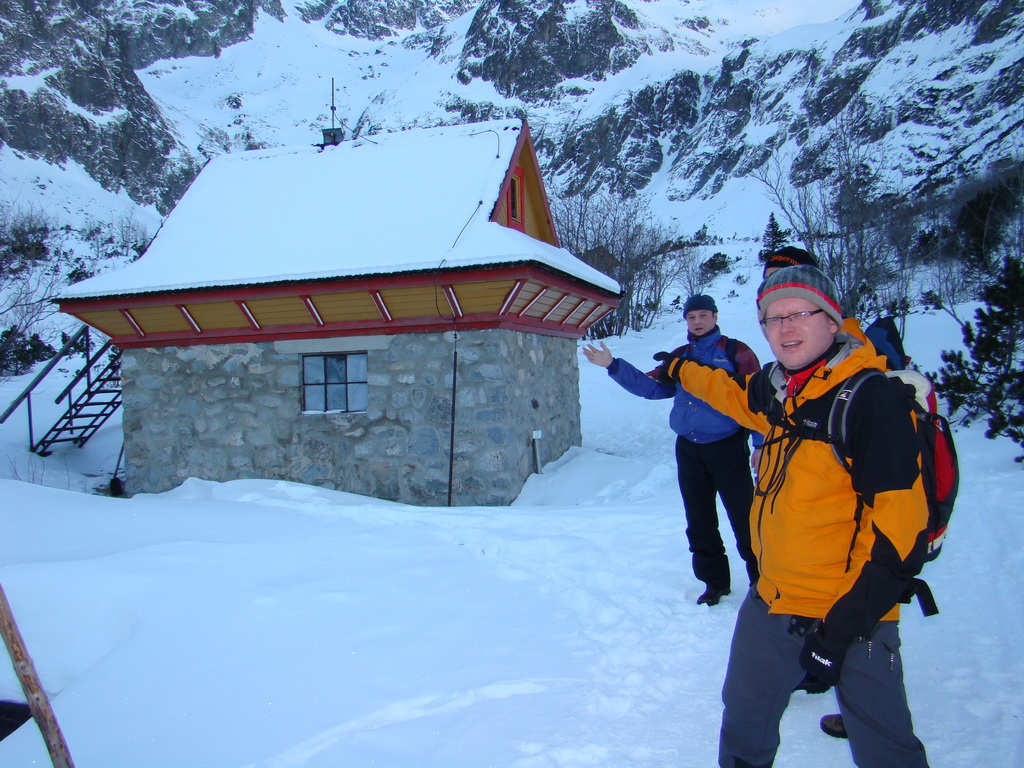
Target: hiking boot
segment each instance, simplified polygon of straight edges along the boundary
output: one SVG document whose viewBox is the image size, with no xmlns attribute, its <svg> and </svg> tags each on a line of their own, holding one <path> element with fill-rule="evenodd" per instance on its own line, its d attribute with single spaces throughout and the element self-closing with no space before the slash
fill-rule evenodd
<svg viewBox="0 0 1024 768">
<path fill-rule="evenodd" d="M 697 605 L 705 604 L 709 606 L 717 605 L 722 597 L 731 594 L 730 588 L 723 588 L 707 587 L 703 594 L 697 600 Z"/>
<path fill-rule="evenodd" d="M 837 738 L 844 739 L 848 738 L 848 736 L 843 719 L 841 714 L 832 714 L 821 717 L 820 722 L 821 730 L 828 735 Z"/>
</svg>

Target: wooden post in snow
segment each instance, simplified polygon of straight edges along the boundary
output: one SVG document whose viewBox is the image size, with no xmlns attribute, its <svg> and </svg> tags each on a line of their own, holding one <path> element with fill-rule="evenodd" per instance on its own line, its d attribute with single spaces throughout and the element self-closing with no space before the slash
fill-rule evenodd
<svg viewBox="0 0 1024 768">
<path fill-rule="evenodd" d="M 47 747 L 54 768 L 74 768 L 69 751 L 50 704 L 14 619 L 13 613 L 5 593 L 0 585 L 0 630 L 26 697 L 31 714 L 41 732 Z"/>
</svg>

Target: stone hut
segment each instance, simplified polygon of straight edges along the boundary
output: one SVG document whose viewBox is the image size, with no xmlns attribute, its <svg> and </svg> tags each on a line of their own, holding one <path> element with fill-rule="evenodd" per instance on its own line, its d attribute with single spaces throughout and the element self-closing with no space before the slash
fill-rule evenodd
<svg viewBox="0 0 1024 768">
<path fill-rule="evenodd" d="M 618 305 L 618 284 L 559 247 L 526 121 L 506 120 L 361 137 L 337 143 L 219 156 L 203 169 L 138 262 L 69 287 L 59 308 L 109 336 L 122 351 L 126 489 L 129 493 L 166 491 L 190 477 L 219 481 L 246 478 L 284 479 L 420 505 L 506 505 L 516 498 L 529 474 L 580 442 L 577 342 L 590 326 Z"/>
</svg>

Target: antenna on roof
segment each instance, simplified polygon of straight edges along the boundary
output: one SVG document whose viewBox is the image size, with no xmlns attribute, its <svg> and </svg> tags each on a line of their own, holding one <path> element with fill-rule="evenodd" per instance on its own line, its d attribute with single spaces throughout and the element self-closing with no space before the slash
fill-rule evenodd
<svg viewBox="0 0 1024 768">
<path fill-rule="evenodd" d="M 339 144 L 343 140 L 344 129 L 336 126 L 335 85 L 335 79 L 331 78 L 331 127 L 322 129 L 323 141 L 319 146 L 322 148 Z"/>
<path fill-rule="evenodd" d="M 335 80 L 336 79 L 332 78 L 331 83 L 331 128 L 334 129 L 335 125 L 336 108 L 335 103 Z"/>
</svg>

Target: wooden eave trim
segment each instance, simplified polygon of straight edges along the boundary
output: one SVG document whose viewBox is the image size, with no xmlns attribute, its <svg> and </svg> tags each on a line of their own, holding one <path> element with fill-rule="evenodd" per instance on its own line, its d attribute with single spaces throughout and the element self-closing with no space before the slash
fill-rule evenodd
<svg viewBox="0 0 1024 768">
<path fill-rule="evenodd" d="M 295 326 L 276 326 L 271 330 L 263 330 L 258 332 L 240 333 L 235 329 L 205 331 L 201 336 L 197 334 L 166 333 L 150 334 L 144 337 L 114 337 L 113 342 L 120 348 L 130 348 L 266 342 L 293 339 L 342 337 L 352 335 L 394 335 L 406 333 L 439 333 L 452 330 L 453 319 L 438 319 L 432 322 L 423 322 L 422 318 L 406 318 L 384 325 L 378 322 L 349 322 L 329 323 L 321 327 L 311 325 Z M 581 326 L 567 326 L 563 323 L 549 321 L 543 322 L 536 318 L 511 315 L 501 318 L 489 313 L 464 316 L 458 320 L 458 330 L 505 329 L 568 338 L 581 338 Z"/>
<path fill-rule="evenodd" d="M 523 288 L 529 281 L 525 279 L 519 279 L 508 293 L 499 312 L 499 316 L 503 316 L 507 314 Z"/>
<path fill-rule="evenodd" d="M 453 315 L 457 318 L 462 318 L 464 315 L 460 303 L 456 294 L 454 285 L 448 284 L 442 286 L 442 290 L 452 311 Z"/>
<path fill-rule="evenodd" d="M 135 330 L 139 337 L 145 337 L 146 335 L 142 328 L 132 315 L 128 309 L 119 309 L 120 313 Z"/>
<path fill-rule="evenodd" d="M 253 330 L 258 331 L 262 329 L 261 325 L 257 320 L 244 300 L 236 300 L 235 303 L 240 309 L 250 324 Z"/>
<path fill-rule="evenodd" d="M 121 347 L 171 346 L 365 334 L 386 334 L 448 330 L 457 322 L 459 328 L 509 328 L 556 336 L 580 336 L 587 328 L 620 303 L 617 294 L 533 263 L 447 272 L 443 283 L 439 274 L 403 274 L 373 281 L 364 279 L 293 283 L 289 285 L 257 286 L 92 299 L 69 300 L 61 303 L 60 310 L 89 324 L 93 312 L 118 312 L 133 331 L 123 330 L 112 335 L 113 342 Z M 443 293 L 451 309 L 451 316 L 423 315 L 395 319 L 381 291 L 390 288 L 422 288 Z M 350 293 L 372 298 L 380 318 L 327 321 L 317 308 L 318 295 Z M 310 320 L 267 325 L 258 319 L 247 303 L 251 300 L 285 298 L 303 302 Z M 458 294 L 475 283 L 513 282 L 498 310 L 497 299 L 486 312 L 466 313 Z M 133 315 L 134 310 L 159 307 L 177 308 L 189 327 L 170 330 L 145 329 Z M 238 327 L 202 328 L 196 319 L 201 304 L 232 303 L 239 309 Z M 587 301 L 596 304 L 579 323 L 570 321 Z M 527 289 L 536 291 L 522 308 L 517 307 Z M 529 314 L 543 298 L 544 313 Z M 564 316 L 565 302 L 572 300 L 575 306 Z M 111 336 L 109 325 L 104 332 Z"/>
<path fill-rule="evenodd" d="M 517 316 L 522 317 L 526 316 L 530 309 L 551 290 L 551 286 L 542 286 L 538 292 L 517 314 Z"/>
<path fill-rule="evenodd" d="M 381 319 L 385 322 L 389 323 L 393 322 L 393 318 L 384 298 L 379 290 L 370 290 L 369 292 L 372 299 L 379 312 Z"/>
<path fill-rule="evenodd" d="M 194 333 L 200 334 L 204 333 L 202 329 L 185 306 L 182 304 L 175 304 L 176 307 Z"/>
<path fill-rule="evenodd" d="M 521 263 L 513 265 L 457 270 L 370 276 L 356 278 L 240 286 L 89 298 L 72 298 L 59 301 L 60 311 L 70 314 L 87 311 L 120 310 L 135 308 L 224 301 L 237 302 L 253 299 L 296 297 L 305 295 L 315 299 L 321 293 L 369 292 L 400 288 L 442 285 L 438 277 L 444 275 L 444 284 L 456 286 L 468 283 L 507 280 L 533 280 L 555 288 L 585 295 L 602 296 L 618 304 L 618 296 L 610 291 L 536 263 Z"/>
<path fill-rule="evenodd" d="M 321 327 L 326 325 L 314 303 L 310 295 L 301 295 L 300 297 L 315 325 Z"/>
<path fill-rule="evenodd" d="M 548 320 L 561 306 L 571 294 L 567 292 L 563 294 L 545 314 L 541 319 L 543 323 Z"/>
<path fill-rule="evenodd" d="M 566 325 L 573 316 L 589 299 L 586 297 L 582 297 L 567 313 L 561 323 L 562 325 Z"/>
<path fill-rule="evenodd" d="M 594 308 L 583 321 L 580 322 L 576 327 L 584 331 L 591 326 L 599 321 L 616 308 L 613 306 L 602 304 Z"/>
</svg>

